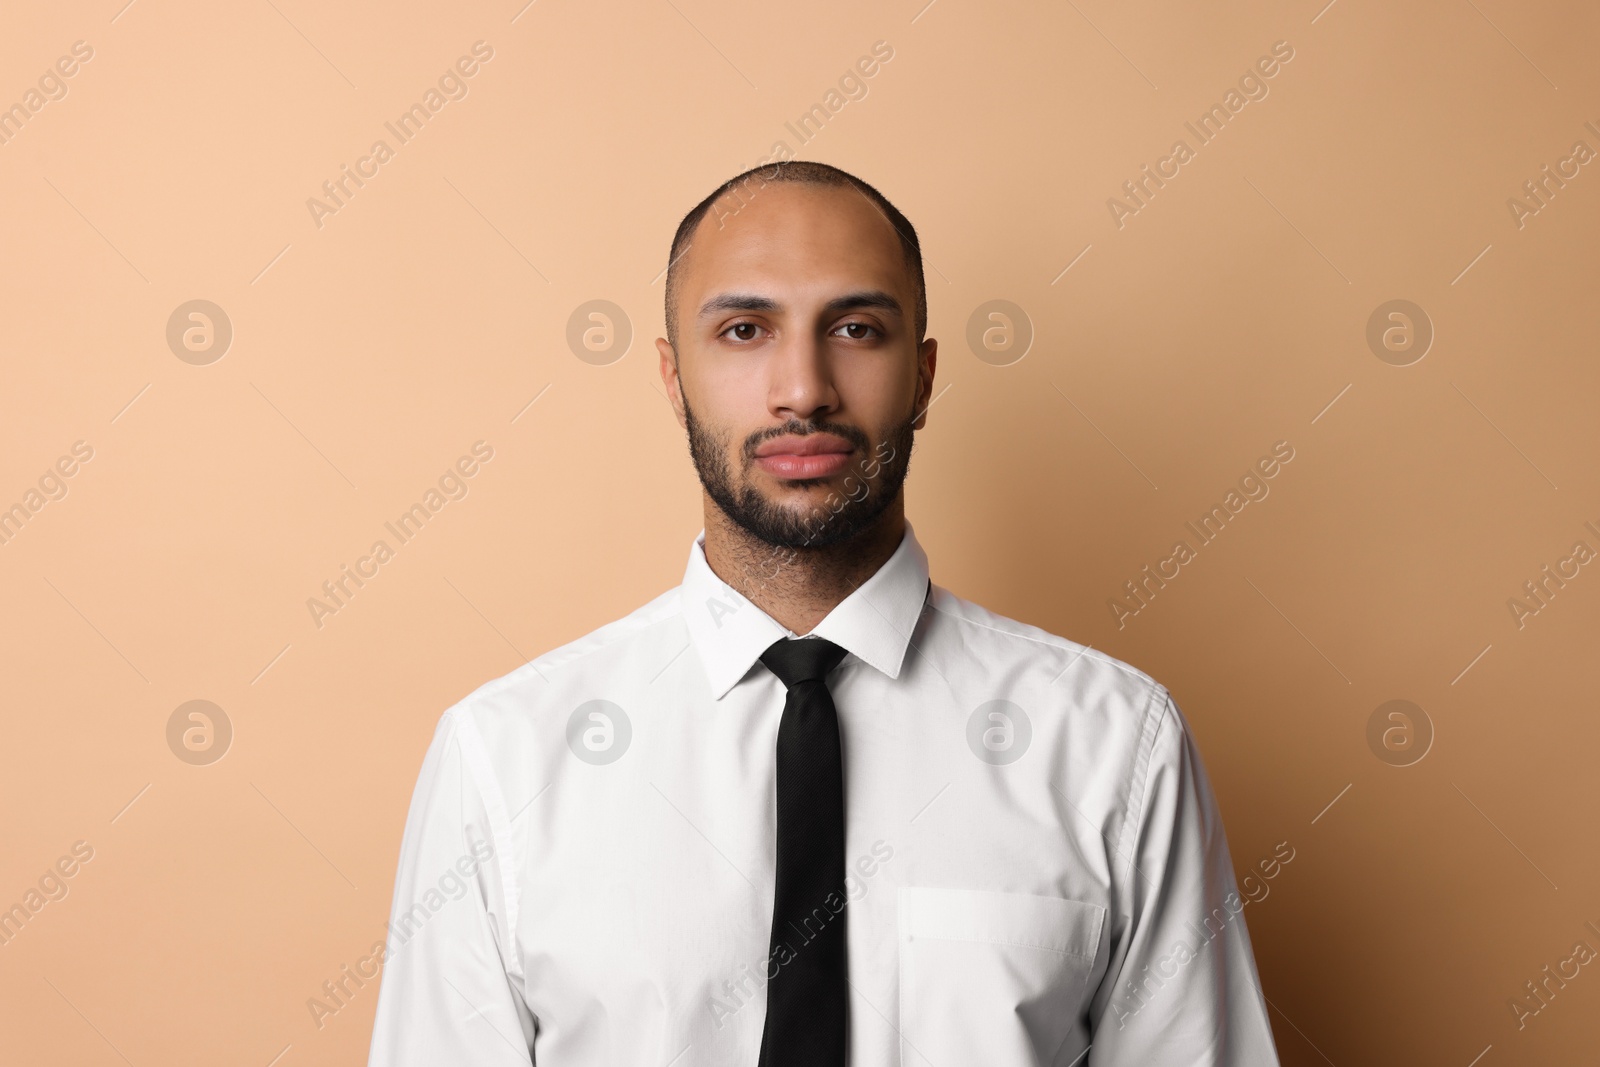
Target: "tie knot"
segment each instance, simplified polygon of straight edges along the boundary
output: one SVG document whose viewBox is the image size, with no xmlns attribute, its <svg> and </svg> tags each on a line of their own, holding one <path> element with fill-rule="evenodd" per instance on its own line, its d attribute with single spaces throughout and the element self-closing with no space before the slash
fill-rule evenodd
<svg viewBox="0 0 1600 1067">
<path fill-rule="evenodd" d="M 847 650 L 823 638 L 782 638 L 772 644 L 760 657 L 762 663 L 790 689 L 805 681 L 823 681 L 845 656 Z"/>
</svg>

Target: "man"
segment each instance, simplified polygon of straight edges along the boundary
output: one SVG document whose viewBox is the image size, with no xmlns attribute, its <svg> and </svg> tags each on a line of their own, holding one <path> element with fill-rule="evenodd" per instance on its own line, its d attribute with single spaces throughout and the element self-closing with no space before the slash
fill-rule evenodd
<svg viewBox="0 0 1600 1067">
<path fill-rule="evenodd" d="M 1277 1061 L 1219 813 L 1186 720 L 1163 687 L 1126 664 L 962 599 L 929 581 L 928 560 L 904 515 L 903 479 L 932 397 L 938 343 L 928 338 L 920 251 L 912 224 L 870 185 L 827 165 L 791 161 L 731 178 L 684 219 L 670 252 L 660 370 L 704 490 L 704 529 L 691 546 L 683 583 L 632 613 L 483 686 L 444 714 L 422 767 L 404 834 L 371 1065 L 538 1064 L 556 1067 L 758 1067 L 1274 1065 Z"/>
</svg>

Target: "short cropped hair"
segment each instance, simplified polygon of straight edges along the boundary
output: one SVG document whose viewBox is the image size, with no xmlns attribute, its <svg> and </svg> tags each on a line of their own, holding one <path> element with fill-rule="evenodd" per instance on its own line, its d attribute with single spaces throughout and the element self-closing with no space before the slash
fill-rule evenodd
<svg viewBox="0 0 1600 1067">
<path fill-rule="evenodd" d="M 665 320 L 669 343 L 677 350 L 677 316 L 678 264 L 699 224 L 715 202 L 724 195 L 750 183 L 788 182 L 827 187 L 852 186 L 878 207 L 896 231 L 913 285 L 915 334 L 919 347 L 924 339 L 927 327 L 927 300 L 920 245 L 915 229 L 908 219 L 874 187 L 856 176 L 828 164 L 808 161 L 781 161 L 756 167 L 727 180 L 691 210 L 679 224 L 670 249 L 665 290 Z"/>
</svg>

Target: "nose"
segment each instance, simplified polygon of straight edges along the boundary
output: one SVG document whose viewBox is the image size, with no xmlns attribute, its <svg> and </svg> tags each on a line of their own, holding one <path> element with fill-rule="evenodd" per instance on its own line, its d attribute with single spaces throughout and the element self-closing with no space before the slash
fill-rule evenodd
<svg viewBox="0 0 1600 1067">
<path fill-rule="evenodd" d="M 769 410 L 774 417 L 784 419 L 791 417 L 804 421 L 826 416 L 836 411 L 839 405 L 839 398 L 834 384 L 828 348 L 821 339 L 808 335 L 797 336 L 792 334 L 770 350 L 767 365 Z"/>
</svg>

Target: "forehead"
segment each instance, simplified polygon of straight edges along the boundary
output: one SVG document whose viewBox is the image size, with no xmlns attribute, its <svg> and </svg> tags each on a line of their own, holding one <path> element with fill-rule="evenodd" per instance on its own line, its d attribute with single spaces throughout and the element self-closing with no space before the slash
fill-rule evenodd
<svg viewBox="0 0 1600 1067">
<path fill-rule="evenodd" d="M 839 187 L 753 181 L 736 195 L 730 192 L 718 200 L 698 225 L 684 259 L 684 310 L 692 315 L 695 295 L 732 286 L 748 289 L 814 290 L 821 293 L 841 287 L 869 286 L 892 291 L 907 291 L 910 287 L 906 262 L 898 235 L 881 209 L 850 185 Z"/>
</svg>

